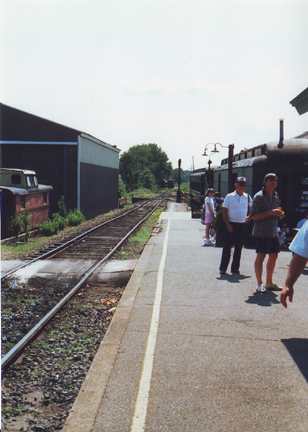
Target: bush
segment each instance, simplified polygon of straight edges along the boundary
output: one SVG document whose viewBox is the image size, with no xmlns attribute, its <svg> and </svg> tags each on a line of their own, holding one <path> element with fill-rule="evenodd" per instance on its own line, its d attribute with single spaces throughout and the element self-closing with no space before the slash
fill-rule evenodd
<svg viewBox="0 0 308 432">
<path fill-rule="evenodd" d="M 85 221 L 85 219 L 81 211 L 76 209 L 75 208 L 74 212 L 70 211 L 67 218 L 69 226 L 77 226 L 81 223 Z"/>
<path fill-rule="evenodd" d="M 52 216 L 52 218 L 53 222 L 57 223 L 59 228 L 59 230 L 63 230 L 67 225 L 68 222 L 66 218 L 62 216 L 58 213 L 54 213 Z"/>
<path fill-rule="evenodd" d="M 149 190 L 145 188 L 141 188 L 141 187 L 137 189 L 128 193 L 128 196 L 131 197 L 135 196 L 142 197 L 147 197 L 151 195 L 152 195 L 152 191 Z"/>
<path fill-rule="evenodd" d="M 190 182 L 185 182 L 187 183 L 182 183 L 180 187 L 182 192 L 185 193 L 189 193 L 190 191 Z"/>
<path fill-rule="evenodd" d="M 18 237 L 22 230 L 23 226 L 22 214 L 17 212 L 16 211 L 14 219 L 12 216 L 9 225 L 9 231 L 11 235 L 15 236 L 16 242 L 18 238 Z"/>
<path fill-rule="evenodd" d="M 39 227 L 39 233 L 44 236 L 51 236 L 55 234 L 59 231 L 59 225 L 57 221 L 56 220 L 52 221 L 49 218 L 49 220 L 42 223 Z"/>
<path fill-rule="evenodd" d="M 21 212 L 17 212 L 16 211 L 14 219 L 12 216 L 9 225 L 9 231 L 11 235 L 15 236 L 15 240 L 17 241 L 19 235 L 23 232 L 25 233 L 24 239 L 26 243 L 27 242 L 28 242 L 30 234 L 31 216 L 28 210 L 26 209 Z"/>
<path fill-rule="evenodd" d="M 51 236 L 55 234 L 60 230 L 64 229 L 68 225 L 72 226 L 76 226 L 85 221 L 85 219 L 81 211 L 77 210 L 73 210 L 75 212 L 69 211 L 67 218 L 65 218 L 58 213 L 54 213 L 52 216 L 52 220 L 48 219 L 48 221 L 43 222 L 38 228 L 39 234 L 45 236 Z"/>
<path fill-rule="evenodd" d="M 120 177 L 119 179 L 119 190 L 121 197 L 126 197 L 127 195 L 126 187 L 124 183 Z"/>
<path fill-rule="evenodd" d="M 68 214 L 65 203 L 65 199 L 64 196 L 61 196 L 61 198 L 58 202 L 59 211 L 59 215 L 63 218 L 66 219 Z"/>
<path fill-rule="evenodd" d="M 21 213 L 22 217 L 23 231 L 24 229 L 25 235 L 25 242 L 27 243 L 29 239 L 30 235 L 30 234 L 31 216 L 28 210 L 28 209 Z"/>
</svg>

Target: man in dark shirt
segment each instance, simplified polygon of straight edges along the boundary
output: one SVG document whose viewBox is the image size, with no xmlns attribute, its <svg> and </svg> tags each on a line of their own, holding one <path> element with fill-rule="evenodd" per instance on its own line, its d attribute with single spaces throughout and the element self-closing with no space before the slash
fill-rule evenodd
<svg viewBox="0 0 308 432">
<path fill-rule="evenodd" d="M 281 290 L 282 288 L 272 282 L 273 274 L 280 249 L 278 234 L 278 223 L 279 219 L 284 213 L 280 207 L 280 203 L 279 196 L 275 190 L 278 179 L 275 173 L 269 173 L 265 175 L 262 190 L 255 194 L 253 201 L 252 209 L 250 215 L 254 222 L 254 226 L 252 234 L 256 239 L 256 252 L 257 254 L 254 266 L 257 280 L 257 292 L 265 292 L 267 289 L 272 290 Z M 264 286 L 262 281 L 263 263 L 267 253 L 269 257 L 266 266 L 266 285 Z"/>
</svg>

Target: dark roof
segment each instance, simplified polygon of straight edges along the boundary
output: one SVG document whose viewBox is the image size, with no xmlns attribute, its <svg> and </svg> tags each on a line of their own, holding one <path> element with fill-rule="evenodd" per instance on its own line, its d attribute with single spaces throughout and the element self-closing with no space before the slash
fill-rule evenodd
<svg viewBox="0 0 308 432">
<path fill-rule="evenodd" d="M 77 142 L 79 136 L 82 132 L 78 130 L 47 120 L 37 116 L 0 103 L 0 141 L 47 141 Z"/>
<path fill-rule="evenodd" d="M 307 112 L 308 110 L 308 86 L 307 88 L 292 100 L 290 102 L 291 105 L 296 108 L 296 109 L 300 115 Z"/>
</svg>

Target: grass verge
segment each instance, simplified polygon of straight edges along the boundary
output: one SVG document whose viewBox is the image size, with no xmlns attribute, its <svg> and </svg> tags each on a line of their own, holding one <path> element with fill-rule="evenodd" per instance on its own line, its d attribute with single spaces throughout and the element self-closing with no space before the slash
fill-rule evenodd
<svg viewBox="0 0 308 432">
<path fill-rule="evenodd" d="M 114 254 L 114 258 L 119 260 L 139 258 L 139 257 L 142 252 L 144 247 L 150 238 L 153 230 L 155 226 L 160 215 L 164 208 L 163 209 L 163 205 L 156 210 L 152 214 L 142 225 L 140 229 L 124 243 L 118 251 Z"/>
<path fill-rule="evenodd" d="M 22 242 L 22 241 L 14 243 L 1 245 L 1 260 L 15 259 L 23 255 L 29 254 L 30 252 L 40 248 L 55 240 L 60 235 L 66 233 L 66 234 L 79 228 L 78 226 L 76 227 L 69 227 L 59 233 L 52 236 L 38 236 L 32 237 L 26 242 Z"/>
</svg>

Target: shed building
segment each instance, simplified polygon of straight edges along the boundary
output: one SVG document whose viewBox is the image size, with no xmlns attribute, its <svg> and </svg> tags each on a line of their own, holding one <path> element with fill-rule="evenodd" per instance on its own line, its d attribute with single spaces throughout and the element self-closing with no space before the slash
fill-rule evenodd
<svg viewBox="0 0 308 432">
<path fill-rule="evenodd" d="M 36 171 L 41 183 L 52 185 L 53 189 L 50 199 L 50 209 L 51 213 L 58 211 L 58 202 L 63 195 L 68 209 L 79 208 L 87 219 L 119 207 L 118 205 L 119 149 L 84 132 L 50 121 L 0 103 L 0 122 L 1 168 L 16 168 Z"/>
</svg>

